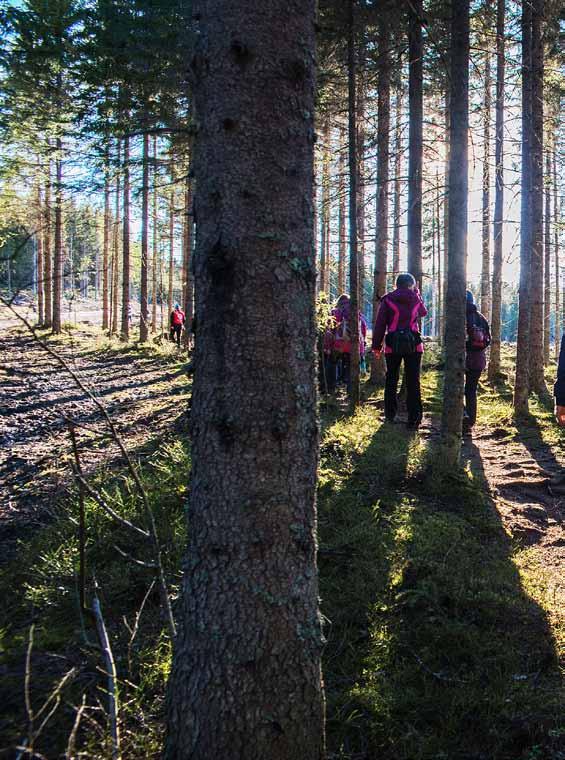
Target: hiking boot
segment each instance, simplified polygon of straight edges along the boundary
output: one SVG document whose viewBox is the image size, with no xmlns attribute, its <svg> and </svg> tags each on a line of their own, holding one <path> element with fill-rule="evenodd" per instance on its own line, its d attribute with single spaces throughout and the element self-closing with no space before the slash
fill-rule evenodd
<svg viewBox="0 0 565 760">
<path fill-rule="evenodd" d="M 556 475 L 551 478 L 548 484 L 548 489 L 550 494 L 555 497 L 561 497 L 565 496 L 565 471 Z"/>
</svg>

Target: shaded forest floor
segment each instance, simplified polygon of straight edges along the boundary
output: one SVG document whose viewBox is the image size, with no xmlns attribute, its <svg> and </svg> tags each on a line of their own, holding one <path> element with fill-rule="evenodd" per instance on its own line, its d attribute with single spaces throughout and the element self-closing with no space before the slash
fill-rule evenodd
<svg viewBox="0 0 565 760">
<path fill-rule="evenodd" d="M 565 535 L 565 503 L 548 495 L 546 478 L 560 469 L 563 434 L 553 424 L 550 406 L 534 399 L 531 416 L 517 424 L 512 417 L 510 386 L 482 384 L 479 423 L 472 439 L 464 441 L 462 470 L 447 472 L 438 457 L 437 445 L 441 399 L 441 372 L 432 351 L 424 373 L 426 420 L 418 436 L 382 421 L 382 391 L 364 388 L 364 407 L 352 418 L 345 415 L 343 398 L 323 400 L 319 501 L 321 595 L 327 642 L 324 655 L 330 757 L 351 760 L 559 760 L 565 759 Z M 76 669 L 61 694 L 61 703 L 34 745 L 49 760 L 66 752 L 71 757 L 109 758 L 104 669 L 91 623 L 79 614 L 77 582 L 78 550 L 77 537 L 78 497 L 71 475 L 69 437 L 61 412 L 76 420 L 81 457 L 90 482 L 128 519 L 143 525 L 143 513 L 129 475 L 95 408 L 28 336 L 12 331 L 3 338 L 1 435 L 14 456 L 0 461 L 2 486 L 10 495 L 0 512 L 0 599 L 0 756 L 13 757 L 15 745 L 34 730 L 25 716 L 24 683 L 30 626 L 35 625 L 29 662 L 30 700 L 36 711 L 64 673 Z M 50 343 L 76 368 L 109 409 L 131 451 L 154 509 L 174 602 L 178 594 L 190 459 L 185 416 L 190 389 L 182 364 L 167 347 L 139 349 L 109 344 L 97 334 L 82 331 Z M 149 568 L 124 559 L 123 553 L 150 562 L 150 548 L 108 518 L 93 500 L 86 499 L 88 598 L 95 578 L 116 658 L 122 693 L 123 758 L 159 758 L 163 725 L 164 689 L 171 654 Z M 73 724 L 84 693 L 86 700 L 78 732 L 71 743 Z"/>
</svg>

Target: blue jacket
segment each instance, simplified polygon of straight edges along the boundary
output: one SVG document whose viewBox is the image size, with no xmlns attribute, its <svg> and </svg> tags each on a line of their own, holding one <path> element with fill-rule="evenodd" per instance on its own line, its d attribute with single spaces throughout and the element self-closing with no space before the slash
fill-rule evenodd
<svg viewBox="0 0 565 760">
<path fill-rule="evenodd" d="M 557 379 L 554 388 L 554 394 L 557 406 L 565 406 L 565 332 L 562 337 L 558 364 Z"/>
</svg>

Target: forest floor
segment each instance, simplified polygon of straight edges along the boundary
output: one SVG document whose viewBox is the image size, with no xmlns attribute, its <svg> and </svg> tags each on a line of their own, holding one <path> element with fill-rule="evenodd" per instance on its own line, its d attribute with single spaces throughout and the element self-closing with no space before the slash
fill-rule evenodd
<svg viewBox="0 0 565 760">
<path fill-rule="evenodd" d="M 346 415 L 343 395 L 321 401 L 322 432 L 319 483 L 320 583 L 327 642 L 324 654 L 329 758 L 354 760 L 565 760 L 565 501 L 550 497 L 546 479 L 561 468 L 564 433 L 553 424 L 550 400 L 533 399 L 528 419 L 514 421 L 508 380 L 495 387 L 481 383 L 479 422 L 472 438 L 464 439 L 461 470 L 447 472 L 438 454 L 442 369 L 432 350 L 427 357 L 424 375 L 425 421 L 418 435 L 382 421 L 382 391 L 364 387 L 364 404 L 353 417 Z M 36 712 L 63 676 L 72 669 L 72 677 L 61 693 L 61 703 L 33 746 L 49 760 L 67 750 L 67 757 L 109 758 L 104 669 L 89 619 L 79 613 L 77 588 L 79 499 L 72 475 L 68 419 L 75 423 L 83 468 L 90 483 L 128 520 L 143 525 L 143 512 L 127 469 L 96 407 L 54 358 L 22 330 L 9 330 L 1 339 L 0 492 L 7 495 L 0 508 L 0 757 L 13 758 L 15 745 L 36 732 L 41 720 L 26 719 L 24 680 L 29 681 L 28 697 Z M 106 407 L 131 453 L 155 513 L 173 602 L 178 598 L 190 461 L 186 419 L 190 388 L 182 360 L 169 345 L 141 347 L 110 342 L 86 325 L 48 343 Z M 91 498 L 86 498 L 88 599 L 94 594 L 94 575 L 114 650 L 121 685 L 122 753 L 124 759 L 159 758 L 163 727 L 164 691 L 171 655 L 152 581 L 150 548 L 120 525 L 115 525 Z M 80 729 L 73 738 L 72 727 L 85 695 Z"/>
<path fill-rule="evenodd" d="M 112 439 L 102 414 L 89 393 L 104 405 L 128 447 L 140 456 L 167 432 L 181 411 L 180 405 L 186 392 L 186 376 L 173 350 L 160 353 L 139 351 L 133 347 L 108 342 L 84 328 L 74 329 L 60 340 L 49 340 L 48 345 L 77 375 L 85 386 L 86 393 L 55 356 L 49 355 L 37 340 L 24 329 L 13 329 L 0 336 L 0 494 L 0 562 L 4 562 L 13 555 L 16 543 L 50 518 L 54 495 L 72 484 L 71 449 L 69 422 L 77 428 L 81 437 L 88 436 L 89 444 L 82 455 L 82 464 L 87 474 L 104 465 L 115 465 L 121 456 L 117 444 Z"/>
</svg>

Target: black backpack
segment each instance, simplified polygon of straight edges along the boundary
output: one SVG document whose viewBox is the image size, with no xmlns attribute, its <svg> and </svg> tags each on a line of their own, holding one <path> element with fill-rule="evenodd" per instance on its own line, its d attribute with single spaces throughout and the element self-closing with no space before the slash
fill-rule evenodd
<svg viewBox="0 0 565 760">
<path fill-rule="evenodd" d="M 401 356 L 406 356 L 414 354 L 417 346 L 420 341 L 418 339 L 419 335 L 409 328 L 402 328 L 404 329 L 399 329 L 387 335 L 387 344 L 391 349 L 393 354 Z"/>
</svg>

